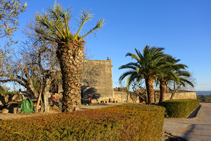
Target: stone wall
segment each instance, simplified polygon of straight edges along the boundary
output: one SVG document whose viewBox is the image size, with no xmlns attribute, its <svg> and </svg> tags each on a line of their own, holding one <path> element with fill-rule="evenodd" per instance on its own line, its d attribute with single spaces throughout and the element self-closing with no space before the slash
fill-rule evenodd
<svg viewBox="0 0 211 141">
<path fill-rule="evenodd" d="M 137 96 L 131 95 L 125 91 L 122 91 L 114 90 L 114 94 L 113 99 L 114 99 L 118 102 L 122 102 L 122 103 L 126 102 L 133 103 L 139 103 L 139 97 Z"/>
<path fill-rule="evenodd" d="M 135 96 L 127 94 L 127 92 L 123 91 L 114 90 L 114 95 L 113 99 L 114 99 L 119 102 L 132 102 L 139 103 L 139 97 L 137 97 L 135 98 Z M 179 92 L 175 95 L 174 99 L 197 99 L 196 92 Z M 169 100 L 171 96 L 171 93 L 166 93 L 165 98 L 165 100 Z M 159 96 L 157 96 L 156 99 L 156 103 L 160 102 L 159 101 Z M 136 100 L 134 102 L 134 97 Z"/>
<path fill-rule="evenodd" d="M 97 99 L 98 101 L 105 100 L 113 99 L 113 82 L 112 71 L 112 67 L 111 60 L 85 60 L 84 63 L 84 68 L 82 84 L 83 94 L 83 98 L 86 99 L 88 98 L 88 94 L 91 93 L 93 98 L 93 99 Z"/>
<path fill-rule="evenodd" d="M 113 99 L 115 99 L 115 101 L 120 102 L 126 102 L 127 100 L 127 93 L 123 91 L 114 91 L 114 94 Z"/>
<path fill-rule="evenodd" d="M 175 99 L 197 99 L 196 92 L 180 92 L 176 93 L 176 94 L 174 98 Z M 171 95 L 171 93 L 166 93 L 165 100 L 166 100 L 170 99 Z"/>
</svg>

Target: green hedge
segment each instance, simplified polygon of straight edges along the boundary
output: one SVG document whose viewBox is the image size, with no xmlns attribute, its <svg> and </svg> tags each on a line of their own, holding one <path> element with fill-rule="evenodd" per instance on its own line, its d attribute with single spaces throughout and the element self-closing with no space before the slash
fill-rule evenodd
<svg viewBox="0 0 211 141">
<path fill-rule="evenodd" d="M 19 94 L 19 92 L 11 92 L 1 91 L 0 94 Z"/>
<path fill-rule="evenodd" d="M 6 141 L 9 140 L 57 140 L 80 141 L 84 141 L 88 140 L 97 141 L 109 141 L 113 140 L 122 141 L 126 141 L 130 140 L 137 141 L 141 140 L 158 141 L 160 140 L 160 137 L 164 120 L 165 109 L 164 107 L 144 105 L 140 104 L 127 104 L 123 105 L 99 109 L 80 111 L 69 113 L 52 114 L 43 116 L 41 116 L 11 120 L 0 121 L 0 135 L 1 139 Z"/>
<path fill-rule="evenodd" d="M 197 99 L 175 99 L 171 100 L 168 100 L 163 102 L 162 104 L 166 109 L 167 117 L 183 118 L 187 118 L 187 116 L 189 116 L 193 110 L 194 110 L 199 106 L 199 102 L 201 102 Z"/>
</svg>

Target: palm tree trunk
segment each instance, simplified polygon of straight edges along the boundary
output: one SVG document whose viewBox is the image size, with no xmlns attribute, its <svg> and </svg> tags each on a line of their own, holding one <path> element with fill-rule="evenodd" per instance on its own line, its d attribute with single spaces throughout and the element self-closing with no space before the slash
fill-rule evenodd
<svg viewBox="0 0 211 141">
<path fill-rule="evenodd" d="M 164 81 L 160 81 L 160 97 L 159 104 L 161 104 L 165 99 L 166 89 L 167 87 L 165 82 Z"/>
<path fill-rule="evenodd" d="M 78 42 L 75 40 L 74 40 L 69 43 L 62 42 L 58 43 L 57 56 L 60 62 L 60 66 L 62 74 L 63 85 L 63 89 L 62 108 L 62 112 L 69 112 L 74 111 L 80 109 L 81 103 L 81 81 L 83 66 L 84 49 L 84 45 L 83 42 Z"/>
<path fill-rule="evenodd" d="M 154 86 L 153 82 L 154 84 L 153 79 L 154 78 L 149 77 L 151 78 L 146 78 L 145 81 L 147 90 L 148 100 L 148 104 L 153 104 L 154 102 L 154 91 L 153 84 Z"/>
</svg>

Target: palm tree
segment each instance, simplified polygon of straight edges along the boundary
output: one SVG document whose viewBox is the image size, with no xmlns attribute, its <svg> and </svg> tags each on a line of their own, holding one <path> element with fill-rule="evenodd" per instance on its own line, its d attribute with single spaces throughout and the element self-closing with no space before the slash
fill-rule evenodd
<svg viewBox="0 0 211 141">
<path fill-rule="evenodd" d="M 71 13 L 72 10 L 69 8 L 65 11 L 60 4 L 55 3 L 53 9 L 49 8 L 42 16 L 38 12 L 36 15 L 36 21 L 38 21 L 38 25 L 36 27 L 35 31 L 41 35 L 44 39 L 58 43 L 58 46 L 56 52 L 58 58 L 60 62 L 60 66 L 62 74 L 63 86 L 63 100 L 62 111 L 65 112 L 73 111 L 79 109 L 81 104 L 81 79 L 83 66 L 84 48 L 85 43 L 84 38 L 91 33 L 95 33 L 100 28 L 104 25 L 104 20 L 99 20 L 94 28 L 90 29 L 87 33 L 82 36 L 78 36 L 84 24 L 91 20 L 92 16 L 89 11 L 82 11 L 81 15 L 79 20 L 78 18 L 78 24 L 79 28 L 76 33 L 71 33 L 69 25 L 70 20 L 72 16 Z"/>
<path fill-rule="evenodd" d="M 157 76 L 160 72 L 159 67 L 164 65 L 166 63 L 165 60 L 162 59 L 167 56 L 163 53 L 164 48 L 149 47 L 147 44 L 143 50 L 143 55 L 141 54 L 139 50 L 135 49 L 137 56 L 136 55 L 131 53 L 127 53 L 126 56 L 131 56 L 131 58 L 136 60 L 137 61 L 136 63 L 132 62 L 129 63 L 125 65 L 120 66 L 119 69 L 127 69 L 129 68 L 130 70 L 122 74 L 119 79 L 120 83 L 124 78 L 124 77 L 129 76 L 128 80 L 127 81 L 127 89 L 129 89 L 130 84 L 134 81 L 140 81 L 141 79 L 145 79 L 146 88 L 147 90 L 148 102 L 149 104 L 154 103 L 154 89 L 153 87 L 154 83 L 153 78 L 157 77 Z"/>
<path fill-rule="evenodd" d="M 160 98 L 159 103 L 161 104 L 165 99 L 165 95 L 167 87 L 167 82 L 171 80 L 175 81 L 178 85 L 180 78 L 179 80 L 179 76 L 175 73 L 175 71 L 179 71 L 178 70 L 187 68 L 187 66 L 183 64 L 175 64 L 181 60 L 179 59 L 176 60 L 176 59 L 169 55 L 163 59 L 167 60 L 166 61 L 166 64 L 160 67 L 160 73 L 155 79 L 156 84 L 157 86 L 159 80 L 160 88 Z"/>
</svg>

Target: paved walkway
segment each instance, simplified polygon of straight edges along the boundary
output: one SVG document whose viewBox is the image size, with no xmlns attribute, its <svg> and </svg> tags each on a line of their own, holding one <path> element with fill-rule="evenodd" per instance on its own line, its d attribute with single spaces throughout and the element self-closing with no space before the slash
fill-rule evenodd
<svg viewBox="0 0 211 141">
<path fill-rule="evenodd" d="M 202 106 L 201 107 L 196 117 L 195 118 L 181 119 L 165 119 L 164 122 L 163 130 L 172 134 L 173 135 L 179 136 L 184 138 L 188 140 L 189 141 L 211 141 L 211 103 L 201 103 Z"/>
</svg>

